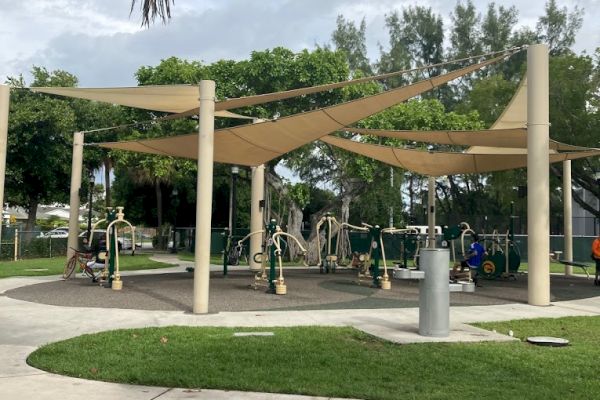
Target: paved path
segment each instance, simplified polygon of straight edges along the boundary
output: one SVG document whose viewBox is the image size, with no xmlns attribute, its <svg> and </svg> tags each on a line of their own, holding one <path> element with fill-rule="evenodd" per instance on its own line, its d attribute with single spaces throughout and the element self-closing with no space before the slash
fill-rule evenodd
<svg viewBox="0 0 600 400">
<path fill-rule="evenodd" d="M 58 277 L 0 278 L 0 369 L 1 399 L 25 399 L 122 399 L 164 400 L 179 399 L 263 399 L 267 400 L 320 399 L 313 397 L 258 393 L 179 389 L 118 384 L 84 380 L 51 374 L 28 366 L 25 362 L 27 355 L 43 344 L 78 336 L 82 334 L 120 328 L 134 328 L 150 326 L 186 325 L 193 326 L 225 326 L 229 327 L 322 325 L 327 326 L 351 326 L 382 338 L 400 343 L 435 341 L 458 341 L 513 340 L 507 336 L 478 329 L 464 324 L 472 322 L 507 320 L 525 318 L 600 315 L 600 297 L 554 303 L 548 307 L 535 307 L 524 304 L 509 304 L 489 306 L 451 307 L 451 335 L 447 338 L 426 338 L 418 335 L 418 308 L 364 310 L 280 311 L 227 312 L 204 315 L 195 315 L 178 311 L 155 311 L 106 308 L 64 307 L 40 304 L 7 298 L 4 293 L 8 290 L 23 286 L 60 279 Z M 169 269 L 134 272 L 129 274 L 163 273 Z M 92 318 L 100 313 L 103 318 Z M 180 271 L 182 267 L 176 267 L 173 271 Z"/>
</svg>

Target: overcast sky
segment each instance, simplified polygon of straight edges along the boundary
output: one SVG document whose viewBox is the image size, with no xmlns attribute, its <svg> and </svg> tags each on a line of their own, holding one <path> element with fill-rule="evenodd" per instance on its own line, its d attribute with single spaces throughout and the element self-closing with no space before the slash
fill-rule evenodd
<svg viewBox="0 0 600 400">
<path fill-rule="evenodd" d="M 25 73 L 34 65 L 66 70 L 79 77 L 81 86 L 115 86 L 136 85 L 134 73 L 141 65 L 156 65 L 162 59 L 172 56 L 209 63 L 221 59 L 245 59 L 251 51 L 283 46 L 296 51 L 328 43 L 335 27 L 337 15 L 342 14 L 348 19 L 359 21 L 364 17 L 366 21 L 369 56 L 373 62 L 379 55 L 379 43 L 385 46 L 388 40 L 384 22 L 385 14 L 416 3 L 402 0 L 177 0 L 173 9 L 173 17 L 167 26 L 157 22 L 148 29 L 140 27 L 140 15 L 137 11 L 129 17 L 130 0 L 39 0 L 17 1 L 0 0 L 0 80 L 4 81 L 7 76 Z M 583 27 L 579 34 L 574 48 L 577 53 L 587 50 L 589 55 L 600 43 L 600 0 L 557 0 L 560 6 L 568 6 L 571 11 L 576 4 L 585 10 Z M 545 0 L 497 0 L 496 4 L 516 6 L 519 12 L 519 24 L 534 27 L 538 17 L 543 14 Z M 429 0 L 418 3 L 430 6 L 447 21 L 456 1 Z M 488 1 L 473 0 L 479 10 L 484 11 Z"/>
</svg>

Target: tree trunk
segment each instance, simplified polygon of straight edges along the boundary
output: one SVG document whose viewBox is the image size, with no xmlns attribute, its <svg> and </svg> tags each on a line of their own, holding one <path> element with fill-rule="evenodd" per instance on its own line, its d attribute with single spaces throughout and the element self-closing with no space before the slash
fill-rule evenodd
<svg viewBox="0 0 600 400">
<path fill-rule="evenodd" d="M 157 215 L 157 225 L 159 229 L 162 227 L 163 223 L 163 209 L 162 192 L 160 182 L 156 179 L 154 184 L 156 197 Z"/>
<path fill-rule="evenodd" d="M 310 219 L 311 221 L 311 232 L 307 241 L 307 247 L 306 247 L 308 251 L 307 258 L 309 265 L 318 265 L 318 255 L 322 250 L 326 244 L 325 228 L 318 232 L 319 236 L 320 245 L 317 247 L 317 235 L 316 226 L 318 222 L 326 213 L 331 211 L 332 209 L 331 205 L 329 205 L 311 215 Z"/>
<path fill-rule="evenodd" d="M 413 185 L 414 175 L 411 173 L 409 176 L 408 192 L 409 194 L 409 216 L 414 218 L 415 217 L 414 202 L 414 194 L 415 196 Z"/>
<path fill-rule="evenodd" d="M 351 247 L 348 233 L 348 229 L 341 229 L 338 233 L 339 248 L 339 252 L 338 256 L 340 260 L 346 260 L 349 256 Z M 343 195 L 342 199 L 340 224 L 348 223 L 349 217 L 349 210 L 352 199 L 352 197 L 347 195 Z"/>
<path fill-rule="evenodd" d="M 107 157 L 107 158 L 104 159 L 104 163 L 105 185 L 105 203 L 106 207 L 111 207 L 112 205 L 111 190 L 110 173 L 112 168 L 112 164 L 111 159 Z"/>
<path fill-rule="evenodd" d="M 37 199 L 31 199 L 30 202 L 28 209 L 28 216 L 25 227 L 25 231 L 31 232 L 34 230 L 36 222 L 37 214 L 37 208 L 39 203 Z"/>
<path fill-rule="evenodd" d="M 290 202 L 288 214 L 287 228 L 287 232 L 297 238 L 300 242 L 306 249 L 306 242 L 303 238 L 301 230 L 302 226 L 303 216 L 303 212 L 294 202 Z M 299 247 L 293 239 L 286 239 L 288 244 L 288 248 L 290 260 L 296 260 L 301 253 Z"/>
</svg>

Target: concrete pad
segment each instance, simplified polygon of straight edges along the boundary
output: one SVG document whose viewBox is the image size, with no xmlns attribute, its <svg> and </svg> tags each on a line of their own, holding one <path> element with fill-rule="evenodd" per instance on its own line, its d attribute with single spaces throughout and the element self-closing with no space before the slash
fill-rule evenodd
<svg viewBox="0 0 600 400">
<path fill-rule="evenodd" d="M 402 344 L 421 343 L 433 343 L 441 342 L 445 343 L 460 342 L 508 341 L 514 341 L 519 339 L 477 328 L 469 325 L 461 324 L 450 327 L 449 337 L 429 337 L 419 335 L 419 328 L 418 324 L 387 324 L 385 325 L 357 325 L 356 328 L 374 336 L 396 343 Z"/>
<path fill-rule="evenodd" d="M 25 361 L 30 353 L 37 349 L 36 347 L 30 346 L 22 346 L 0 345 L 0 365 L 0 378 L 44 374 L 45 372 L 27 365 Z"/>
<path fill-rule="evenodd" d="M 126 399 L 131 400 L 151 400 L 157 398 L 169 389 L 157 387 L 139 386 L 92 381 L 49 374 L 3 378 L 1 382 L 3 399 L 67 400 L 83 399 L 92 400 Z"/>
</svg>

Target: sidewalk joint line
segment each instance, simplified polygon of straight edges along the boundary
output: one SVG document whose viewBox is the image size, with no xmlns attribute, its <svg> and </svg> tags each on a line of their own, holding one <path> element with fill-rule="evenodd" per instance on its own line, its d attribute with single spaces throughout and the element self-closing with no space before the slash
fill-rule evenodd
<svg viewBox="0 0 600 400">
<path fill-rule="evenodd" d="M 154 397 L 153 397 L 149 400 L 153 400 L 157 399 L 167 393 L 173 390 L 173 388 L 167 388 L 166 390 L 159 394 Z"/>
</svg>

